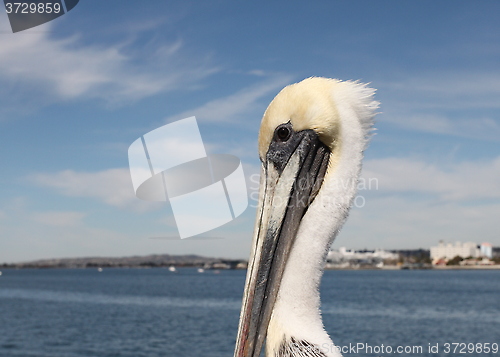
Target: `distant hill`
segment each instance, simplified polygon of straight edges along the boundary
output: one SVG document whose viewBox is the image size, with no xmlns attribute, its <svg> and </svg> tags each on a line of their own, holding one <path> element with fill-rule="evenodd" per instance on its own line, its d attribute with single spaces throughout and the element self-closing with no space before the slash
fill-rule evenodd
<svg viewBox="0 0 500 357">
<path fill-rule="evenodd" d="M 131 257 L 95 257 L 73 258 L 51 259 L 46 259 L 20 263 L 6 264 L 0 265 L 3 268 L 86 268 L 109 267 L 168 267 L 172 266 L 181 267 L 227 268 L 246 267 L 246 261 L 217 258 L 204 257 L 195 255 L 171 255 L 165 254 L 163 255 L 133 256 Z"/>
</svg>

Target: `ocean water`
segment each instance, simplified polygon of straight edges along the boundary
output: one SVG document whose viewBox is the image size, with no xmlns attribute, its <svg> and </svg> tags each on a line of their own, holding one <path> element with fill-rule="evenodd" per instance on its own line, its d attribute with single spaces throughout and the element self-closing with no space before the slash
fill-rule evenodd
<svg viewBox="0 0 500 357">
<path fill-rule="evenodd" d="M 69 270 L 3 270 L 0 280 L 0 357 L 7 357 L 121 357 L 198 356 L 211 357 L 232 356 L 235 340 L 245 275 L 245 271 L 207 271 L 201 274 L 194 269 L 179 269 L 175 274 L 167 269 L 104 269 L 101 273 L 94 269 Z M 500 356 L 500 351 L 493 353 L 494 343 L 500 344 L 500 271 L 326 271 L 321 286 L 323 316 L 326 329 L 336 344 L 344 348 L 344 356 Z M 491 353 L 478 352 L 488 346 Z"/>
</svg>

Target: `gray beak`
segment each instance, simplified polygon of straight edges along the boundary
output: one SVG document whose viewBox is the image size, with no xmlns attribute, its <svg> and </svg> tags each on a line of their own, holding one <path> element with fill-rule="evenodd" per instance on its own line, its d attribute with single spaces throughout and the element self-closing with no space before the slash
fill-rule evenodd
<svg viewBox="0 0 500 357">
<path fill-rule="evenodd" d="M 287 123 L 279 126 L 276 130 L 262 167 L 258 209 L 250 259 L 247 274 L 234 357 L 259 357 L 263 345 L 289 254 L 292 248 L 302 218 L 319 191 L 328 166 L 330 151 L 319 139 L 317 134 L 311 130 L 297 132 L 293 131 L 291 124 Z"/>
</svg>

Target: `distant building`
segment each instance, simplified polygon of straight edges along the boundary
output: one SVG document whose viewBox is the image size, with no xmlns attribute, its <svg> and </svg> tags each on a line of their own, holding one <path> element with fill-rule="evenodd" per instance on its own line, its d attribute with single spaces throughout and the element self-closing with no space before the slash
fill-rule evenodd
<svg viewBox="0 0 500 357">
<path fill-rule="evenodd" d="M 387 251 L 381 249 L 369 250 L 358 250 L 348 249 L 345 247 L 341 247 L 337 250 L 333 250 L 329 252 L 327 257 L 327 261 L 331 263 L 356 262 L 360 262 L 375 263 L 380 262 L 384 260 L 396 260 L 400 257 L 398 254 Z"/>
<path fill-rule="evenodd" d="M 482 256 L 486 257 L 491 259 L 493 256 L 493 248 L 491 244 L 486 242 L 483 242 L 480 247 L 481 252 Z"/>
<path fill-rule="evenodd" d="M 473 242 L 465 242 L 467 243 L 455 242 L 454 244 L 450 243 L 445 243 L 441 240 L 438 245 L 430 248 L 430 255 L 432 260 L 436 261 L 440 259 L 452 259 L 457 256 L 464 258 L 472 257 L 475 258 L 483 257 L 492 258 L 492 248 L 491 244 L 487 243 L 483 243 L 479 245 Z"/>
<path fill-rule="evenodd" d="M 483 257 L 484 258 L 476 259 L 465 259 L 459 262 L 459 265 L 464 266 L 474 266 L 481 265 L 479 266 L 490 265 L 495 265 L 495 262 L 487 258 Z"/>
</svg>

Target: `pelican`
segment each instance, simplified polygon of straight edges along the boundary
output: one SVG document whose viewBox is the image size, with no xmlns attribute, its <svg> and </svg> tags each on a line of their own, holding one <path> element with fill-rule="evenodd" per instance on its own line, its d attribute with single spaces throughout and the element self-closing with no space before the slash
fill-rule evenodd
<svg viewBox="0 0 500 357">
<path fill-rule="evenodd" d="M 258 138 L 259 154 L 262 163 L 258 208 L 246 280 L 234 357 L 259 357 L 265 339 L 267 357 L 309 356 L 314 357 L 337 357 L 342 356 L 324 329 L 320 311 L 319 286 L 328 250 L 346 219 L 355 195 L 364 150 L 369 139 L 375 113 L 379 103 L 373 99 L 375 90 L 358 82 L 312 77 L 286 87 L 274 98 L 264 113 Z"/>
</svg>

